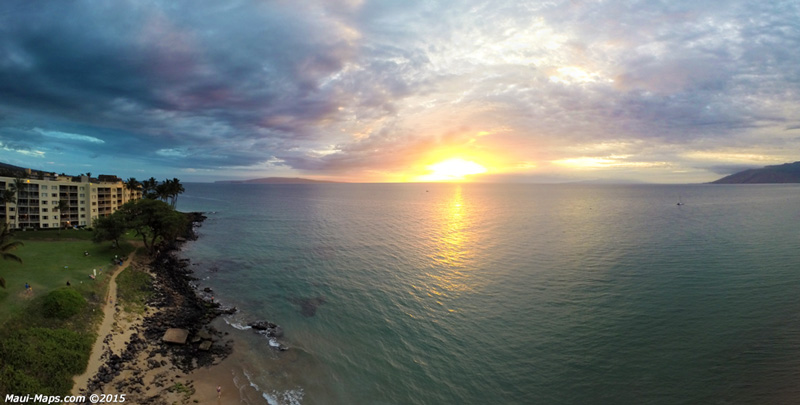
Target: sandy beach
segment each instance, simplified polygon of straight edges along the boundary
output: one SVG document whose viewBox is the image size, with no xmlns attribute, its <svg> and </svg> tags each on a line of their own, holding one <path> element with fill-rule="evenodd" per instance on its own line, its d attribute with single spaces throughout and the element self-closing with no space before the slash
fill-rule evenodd
<svg viewBox="0 0 800 405">
<path fill-rule="evenodd" d="M 149 257 L 129 257 L 110 279 L 109 292 L 103 306 L 104 318 L 98 332 L 98 337 L 93 347 L 86 373 L 74 377 L 73 395 L 108 394 L 126 394 L 126 402 L 140 404 L 187 404 L 191 403 L 212 404 L 241 404 L 241 399 L 229 367 L 224 364 L 224 359 L 233 352 L 233 342 L 209 323 L 220 313 L 218 306 L 201 298 L 189 283 L 191 273 L 186 260 L 177 260 L 173 249 L 160 254 L 153 262 Z M 129 265 L 133 270 L 149 272 L 153 277 L 153 283 L 156 293 L 143 314 L 124 312 L 117 299 L 116 276 Z M 186 344 L 165 343 L 162 338 L 167 328 L 182 328 L 190 332 Z M 211 347 L 204 351 L 200 346 L 205 342 L 211 342 Z M 222 389 L 218 398 L 217 386 Z"/>
</svg>

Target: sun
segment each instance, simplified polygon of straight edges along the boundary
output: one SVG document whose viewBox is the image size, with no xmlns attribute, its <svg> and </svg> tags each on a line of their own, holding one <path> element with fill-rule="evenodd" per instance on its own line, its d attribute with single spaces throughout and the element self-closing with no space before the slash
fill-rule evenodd
<svg viewBox="0 0 800 405">
<path fill-rule="evenodd" d="M 485 167 L 477 163 L 459 158 L 453 158 L 441 162 L 429 165 L 426 168 L 430 173 L 423 175 L 417 177 L 417 181 L 462 181 L 466 176 L 488 172 Z"/>
</svg>

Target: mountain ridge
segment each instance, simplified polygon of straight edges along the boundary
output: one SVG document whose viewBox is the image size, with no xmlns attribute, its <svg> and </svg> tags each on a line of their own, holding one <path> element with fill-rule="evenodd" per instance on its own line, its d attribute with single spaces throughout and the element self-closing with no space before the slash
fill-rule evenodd
<svg viewBox="0 0 800 405">
<path fill-rule="evenodd" d="M 305 184 L 328 183 L 340 183 L 333 181 L 317 180 L 295 177 L 268 177 L 264 178 L 243 180 L 223 180 L 215 181 L 216 184 Z"/>
<path fill-rule="evenodd" d="M 800 183 L 800 161 L 792 163 L 787 163 L 779 165 L 766 166 L 758 169 L 749 169 L 726 176 L 710 183 L 711 184 L 772 184 L 795 183 Z"/>
</svg>

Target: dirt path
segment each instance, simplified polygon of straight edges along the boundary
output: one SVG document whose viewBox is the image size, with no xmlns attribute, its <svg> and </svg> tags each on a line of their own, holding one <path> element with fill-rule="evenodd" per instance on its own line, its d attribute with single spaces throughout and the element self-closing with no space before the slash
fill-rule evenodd
<svg viewBox="0 0 800 405">
<path fill-rule="evenodd" d="M 93 345 L 89 359 L 87 369 L 84 373 L 73 378 L 74 383 L 72 391 L 72 395 L 79 395 L 79 390 L 86 387 L 90 378 L 94 376 L 98 370 L 104 363 L 101 356 L 105 353 L 104 346 L 104 340 L 112 331 L 115 320 L 115 316 L 117 305 L 117 289 L 116 278 L 122 271 L 130 265 L 136 253 L 132 252 L 124 262 L 114 270 L 114 272 L 109 281 L 107 296 L 103 306 L 103 320 L 98 331 L 98 335 Z"/>
</svg>

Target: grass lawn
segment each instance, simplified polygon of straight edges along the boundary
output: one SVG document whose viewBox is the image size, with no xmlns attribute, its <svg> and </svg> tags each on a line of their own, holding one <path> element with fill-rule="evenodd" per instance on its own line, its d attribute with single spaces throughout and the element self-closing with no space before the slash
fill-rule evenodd
<svg viewBox="0 0 800 405">
<path fill-rule="evenodd" d="M 14 231 L 13 238 L 16 240 L 25 241 L 32 240 L 53 241 L 68 240 L 82 240 L 91 241 L 93 233 L 91 230 L 81 229 L 76 230 L 72 229 L 65 229 L 61 230 L 53 229 L 44 230 L 40 229 L 35 231 L 31 230 L 24 231 L 18 230 Z M 140 241 L 141 237 L 135 237 L 135 231 L 131 230 L 126 233 L 121 239 L 121 241 L 128 240 Z"/>
<path fill-rule="evenodd" d="M 6 289 L 0 289 L 0 398 L 10 393 L 33 392 L 48 395 L 66 395 L 72 387 L 72 376 L 85 370 L 92 344 L 96 337 L 96 327 L 102 319 L 102 305 L 105 300 L 114 255 L 127 256 L 134 252 L 135 246 L 126 240 L 122 240 L 120 248 L 112 248 L 110 241 L 99 244 L 91 242 L 91 232 L 65 230 L 59 235 L 56 231 L 16 232 L 13 239 L 23 241 L 24 245 L 12 252 L 24 260 L 22 264 L 0 260 L 0 275 L 6 279 Z M 54 295 L 47 295 L 57 289 L 77 291 L 87 303 L 79 312 L 67 318 L 55 318 L 51 303 Z M 25 282 L 32 284 L 33 293 L 25 292 Z M 97 270 L 95 281 L 88 276 Z M 67 281 L 71 283 L 70 287 L 65 286 Z"/>
<path fill-rule="evenodd" d="M 110 242 L 96 244 L 90 241 L 91 232 L 83 231 L 63 230 L 59 236 L 55 231 L 15 232 L 14 239 L 22 241 L 25 245 L 11 252 L 23 259 L 23 264 L 0 260 L 0 276 L 6 279 L 6 289 L 0 289 L 0 324 L 5 323 L 9 318 L 22 313 L 24 309 L 35 297 L 44 295 L 56 288 L 66 286 L 67 281 L 87 298 L 103 299 L 109 271 L 113 268 L 112 261 L 115 255 L 128 256 L 135 248 L 130 243 L 122 241 L 120 248 L 112 248 Z M 27 293 L 24 286 L 26 282 L 32 286 L 33 292 Z M 93 269 L 97 270 L 97 280 L 93 280 L 88 276 L 93 273 Z M 89 256 L 84 255 L 85 251 L 89 252 Z"/>
</svg>

